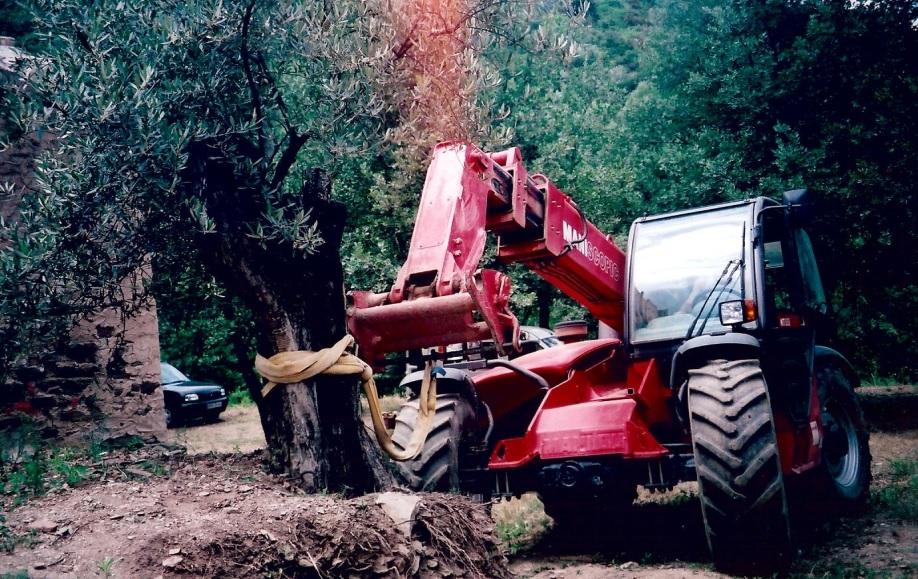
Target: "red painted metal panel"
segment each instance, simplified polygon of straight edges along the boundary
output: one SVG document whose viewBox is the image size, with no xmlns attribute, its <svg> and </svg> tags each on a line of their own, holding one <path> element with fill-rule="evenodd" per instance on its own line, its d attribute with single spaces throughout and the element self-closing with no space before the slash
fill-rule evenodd
<svg viewBox="0 0 918 579">
<path fill-rule="evenodd" d="M 424 297 L 398 303 L 372 307 L 367 305 L 374 295 L 367 292 L 351 292 L 348 322 L 349 331 L 355 338 L 360 348 L 359 355 L 370 363 L 386 352 L 480 340 L 490 338 L 491 333 L 486 323 L 475 321 L 473 314 L 475 307 L 471 294 L 466 293 L 437 297 Z"/>
<path fill-rule="evenodd" d="M 545 198 L 545 215 L 542 238 L 532 240 L 501 239 L 498 256 L 504 262 L 523 262 L 532 270 L 586 308 L 600 320 L 619 331 L 623 330 L 625 254 L 605 235 L 586 218 L 573 200 L 542 175 L 535 175 L 533 179 Z"/>
<path fill-rule="evenodd" d="M 668 400 L 672 395 L 672 390 L 667 387 L 659 370 L 659 366 L 655 358 L 646 360 L 634 361 L 628 366 L 628 383 L 635 391 L 636 398 L 639 402 L 641 412 L 647 424 L 671 424 L 674 420 Z"/>
<path fill-rule="evenodd" d="M 604 456 L 618 456 L 630 459 L 661 457 L 669 452 L 650 433 L 648 420 L 662 422 L 672 420 L 669 416 L 663 416 L 655 406 L 667 407 L 666 399 L 670 394 L 663 384 L 653 360 L 638 362 L 634 371 L 629 371 L 625 380 L 624 367 L 628 360 L 616 358 L 618 344 L 618 340 L 601 340 L 560 347 L 552 350 L 568 350 L 568 358 L 574 353 L 574 346 L 583 347 L 578 358 L 566 360 L 561 355 L 554 359 L 560 366 L 541 365 L 542 375 L 554 373 L 567 361 L 568 377 L 549 390 L 523 436 L 500 441 L 496 444 L 488 468 L 502 469 L 517 468 L 534 460 L 555 460 Z M 501 375 L 492 375 L 484 382 L 491 387 Z M 537 372 L 537 364 L 529 363 L 530 367 Z M 485 390 L 479 385 L 479 394 Z"/>
<path fill-rule="evenodd" d="M 621 345 L 618 339 L 604 339 L 576 343 L 537 351 L 517 358 L 512 362 L 543 377 L 552 387 L 567 379 L 572 369 L 581 367 L 592 360 L 607 358 Z M 496 419 L 502 418 L 506 414 L 539 394 L 539 385 L 524 379 L 511 370 L 503 368 L 495 368 L 483 372 L 477 373 L 474 378 L 478 394 L 489 406 Z"/>
<path fill-rule="evenodd" d="M 491 157 L 470 144 L 448 142 L 436 146 L 428 171 L 407 258 L 388 294 L 374 294 L 356 291 L 349 294 L 348 329 L 358 342 L 360 356 L 373 363 L 386 353 L 415 348 L 440 346 L 459 342 L 494 338 L 499 351 L 506 340 L 518 343 L 518 322 L 509 310 L 510 280 L 502 273 L 490 270 L 476 271 L 486 243 L 486 223 L 489 203 L 504 204 L 502 185 Z"/>
<path fill-rule="evenodd" d="M 389 303 L 397 303 L 410 296 L 411 285 L 422 287 L 435 283 L 434 295 L 447 295 L 455 292 L 468 275 L 478 266 L 486 241 L 485 223 L 487 210 L 487 191 L 491 188 L 484 168 L 485 156 L 479 150 L 464 143 L 443 143 L 436 147 L 427 173 L 407 259 L 401 268 L 389 295 Z"/>
<path fill-rule="evenodd" d="M 803 424 L 794 423 L 785 412 L 776 413 L 775 418 L 776 428 L 782 471 L 786 474 L 801 474 L 810 470 L 820 464 L 822 457 L 822 443 L 824 432 L 821 417 L 818 387 L 814 378 L 811 385 L 810 404 L 807 423 Z"/>
<path fill-rule="evenodd" d="M 653 458 L 665 455 L 669 452 L 656 441 L 636 412 L 637 401 L 627 398 L 593 401 L 542 409 L 533 424 L 523 437 L 499 441 L 489 461 L 489 468 L 496 469 L 518 468 L 535 459 L 548 460 L 602 456 L 620 456 L 624 458 Z"/>
</svg>

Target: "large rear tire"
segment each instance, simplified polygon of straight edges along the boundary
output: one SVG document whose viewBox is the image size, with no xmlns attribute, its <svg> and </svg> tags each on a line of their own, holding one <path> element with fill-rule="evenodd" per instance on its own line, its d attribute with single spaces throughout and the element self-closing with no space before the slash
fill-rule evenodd
<svg viewBox="0 0 918 579">
<path fill-rule="evenodd" d="M 701 368 L 689 371 L 688 404 L 701 507 L 707 539 L 716 566 L 723 571 L 738 574 L 763 574 L 780 570 L 787 565 L 791 551 L 789 517 L 772 412 L 767 388 L 759 362 L 755 360 L 724 361 L 716 360 Z"/>
<path fill-rule="evenodd" d="M 468 442 L 474 435 L 475 423 L 475 414 L 471 404 L 459 394 L 443 394 L 437 396 L 436 413 L 421 452 L 415 459 L 398 463 L 411 488 L 418 491 L 443 491 L 460 490 L 460 465 L 467 454 Z M 405 448 L 417 423 L 419 415 L 419 399 L 413 398 L 402 405 L 396 417 L 396 423 L 392 438 L 394 443 L 401 449 Z"/>
<path fill-rule="evenodd" d="M 832 366 L 819 369 L 817 375 L 823 429 L 822 460 L 815 472 L 817 495 L 826 512 L 853 511 L 862 508 L 868 502 L 871 477 L 871 456 L 869 448 L 869 435 L 863 413 L 852 386 L 841 370 Z"/>
</svg>

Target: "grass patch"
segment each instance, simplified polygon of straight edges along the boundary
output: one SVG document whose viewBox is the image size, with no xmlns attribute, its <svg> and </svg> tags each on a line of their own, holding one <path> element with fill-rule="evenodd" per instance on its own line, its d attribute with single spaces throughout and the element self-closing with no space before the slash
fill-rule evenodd
<svg viewBox="0 0 918 579">
<path fill-rule="evenodd" d="M 166 476 L 168 472 L 165 466 L 160 460 L 150 459 L 140 463 L 140 468 L 157 477 Z"/>
<path fill-rule="evenodd" d="M 397 412 L 406 401 L 405 397 L 394 395 L 384 395 L 379 398 L 380 406 L 382 412 Z"/>
<path fill-rule="evenodd" d="M 15 534 L 6 524 L 6 518 L 0 513 L 0 552 L 11 552 L 14 550 L 17 543 L 17 538 Z"/>
<path fill-rule="evenodd" d="M 515 498 L 497 503 L 492 508 L 492 513 L 495 523 L 495 533 L 510 555 L 514 555 L 532 548 L 552 526 L 551 518 L 547 516 L 541 503 L 535 495 L 528 494 L 519 498 Z"/>
<path fill-rule="evenodd" d="M 3 453 L 3 459 L 0 463 L 0 492 L 12 499 L 13 507 L 21 504 L 31 497 L 42 495 L 50 489 L 77 486 L 90 479 L 90 469 L 87 463 L 92 460 L 93 454 L 86 449 L 52 447 L 42 443 L 14 453 Z"/>
<path fill-rule="evenodd" d="M 918 459 L 908 458 L 904 459 L 895 459 L 890 462 L 890 472 L 891 480 L 889 484 L 879 489 L 875 494 L 875 501 L 882 508 L 898 517 L 913 523 L 918 522 Z"/>
<path fill-rule="evenodd" d="M 239 388 L 230 392 L 228 398 L 228 406 L 241 406 L 245 407 L 253 405 L 254 402 L 249 391 L 245 388 Z"/>
<path fill-rule="evenodd" d="M 86 465 L 78 463 L 86 457 L 86 453 L 72 448 L 68 448 L 52 453 L 48 462 L 49 466 L 49 473 L 51 476 L 51 484 L 55 486 L 61 486 L 65 484 L 72 487 L 80 484 L 88 479 L 89 468 Z"/>
<path fill-rule="evenodd" d="M 38 541 L 36 531 L 32 531 L 22 534 L 18 534 L 11 529 L 6 523 L 6 517 L 0 513 L 0 552 L 12 553 L 16 547 L 21 545 L 30 548 L 34 547 Z M 6 575 L 0 575 L 1 579 Z"/>
<path fill-rule="evenodd" d="M 118 449 L 125 449 L 131 451 L 137 450 L 145 446 L 145 443 L 141 437 L 137 435 L 127 435 L 105 441 L 101 446 L 101 450 L 108 451 Z"/>
<path fill-rule="evenodd" d="M 93 478 L 97 478 L 107 468 L 104 459 L 111 452 L 134 452 L 145 445 L 142 439 L 136 436 L 126 437 L 102 443 L 94 439 L 88 445 L 78 447 L 60 446 L 43 439 L 31 423 L 25 422 L 17 428 L 0 435 L 0 508 L 12 508 L 20 505 L 32 497 L 39 496 L 53 489 L 78 486 Z M 165 474 L 165 466 L 151 459 L 140 466 L 154 476 Z M 0 520 L 0 551 L 5 540 Z"/>
<path fill-rule="evenodd" d="M 908 383 L 901 380 L 894 376 L 882 376 L 875 374 L 873 374 L 863 382 L 868 386 L 890 387 Z"/>
<path fill-rule="evenodd" d="M 32 423 L 26 422 L 19 427 L 3 434 L 0 440 L 0 493 L 13 496 L 15 504 L 19 504 L 31 496 L 42 494 L 46 488 L 44 484 L 48 469 L 48 459 L 44 441 Z"/>
<path fill-rule="evenodd" d="M 97 563 L 97 567 L 99 571 L 103 576 L 107 577 L 111 577 L 113 573 L 113 568 L 115 561 L 112 557 L 107 557 Z"/>
</svg>

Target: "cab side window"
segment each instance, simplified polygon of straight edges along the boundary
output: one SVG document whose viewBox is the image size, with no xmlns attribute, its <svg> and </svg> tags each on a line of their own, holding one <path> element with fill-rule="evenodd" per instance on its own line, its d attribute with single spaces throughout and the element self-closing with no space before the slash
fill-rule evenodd
<svg viewBox="0 0 918 579">
<path fill-rule="evenodd" d="M 789 246 L 783 219 L 783 213 L 773 211 L 765 214 L 763 221 L 764 246 L 763 244 L 765 283 L 765 306 L 764 316 L 767 326 L 774 327 L 778 325 L 778 313 L 792 310 L 791 289 L 786 258 L 789 250 Z"/>
<path fill-rule="evenodd" d="M 827 302 L 817 264 L 810 239 L 807 233 L 801 229 L 795 229 L 795 239 L 803 282 L 803 292 L 804 306 L 808 309 L 821 313 L 827 313 Z"/>
</svg>

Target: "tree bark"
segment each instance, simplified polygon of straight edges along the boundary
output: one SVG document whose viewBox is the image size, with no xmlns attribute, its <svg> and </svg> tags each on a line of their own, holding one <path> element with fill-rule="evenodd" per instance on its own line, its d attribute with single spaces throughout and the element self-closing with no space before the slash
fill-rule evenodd
<svg viewBox="0 0 918 579">
<path fill-rule="evenodd" d="M 316 350 L 331 346 L 346 334 L 343 276 L 339 250 L 345 217 L 344 207 L 330 200 L 330 183 L 321 171 L 316 170 L 303 188 L 303 207 L 309 208 L 324 242 L 310 255 L 280 241 L 257 241 L 246 235 L 245 224 L 259 218 L 262 208 L 256 200 L 264 198 L 233 182 L 232 171 L 220 166 L 219 157 L 206 149 L 196 170 L 206 174 L 194 176 L 193 182 L 207 183 L 208 210 L 217 224 L 217 232 L 202 236 L 202 256 L 209 270 L 232 292 L 239 296 L 255 314 L 258 352 L 267 357 L 283 351 Z M 353 377 L 321 377 L 302 383 L 278 386 L 264 399 L 257 387 L 250 391 L 258 407 L 268 446 L 269 462 L 274 471 L 285 472 L 305 490 L 362 494 L 394 485 L 395 476 L 360 418 L 359 382 Z"/>
<path fill-rule="evenodd" d="M 538 284 L 536 294 L 538 309 L 538 314 L 539 326 L 545 328 L 550 328 L 550 320 L 551 308 L 553 301 L 553 297 L 552 288 L 544 280 L 538 280 Z"/>
</svg>

